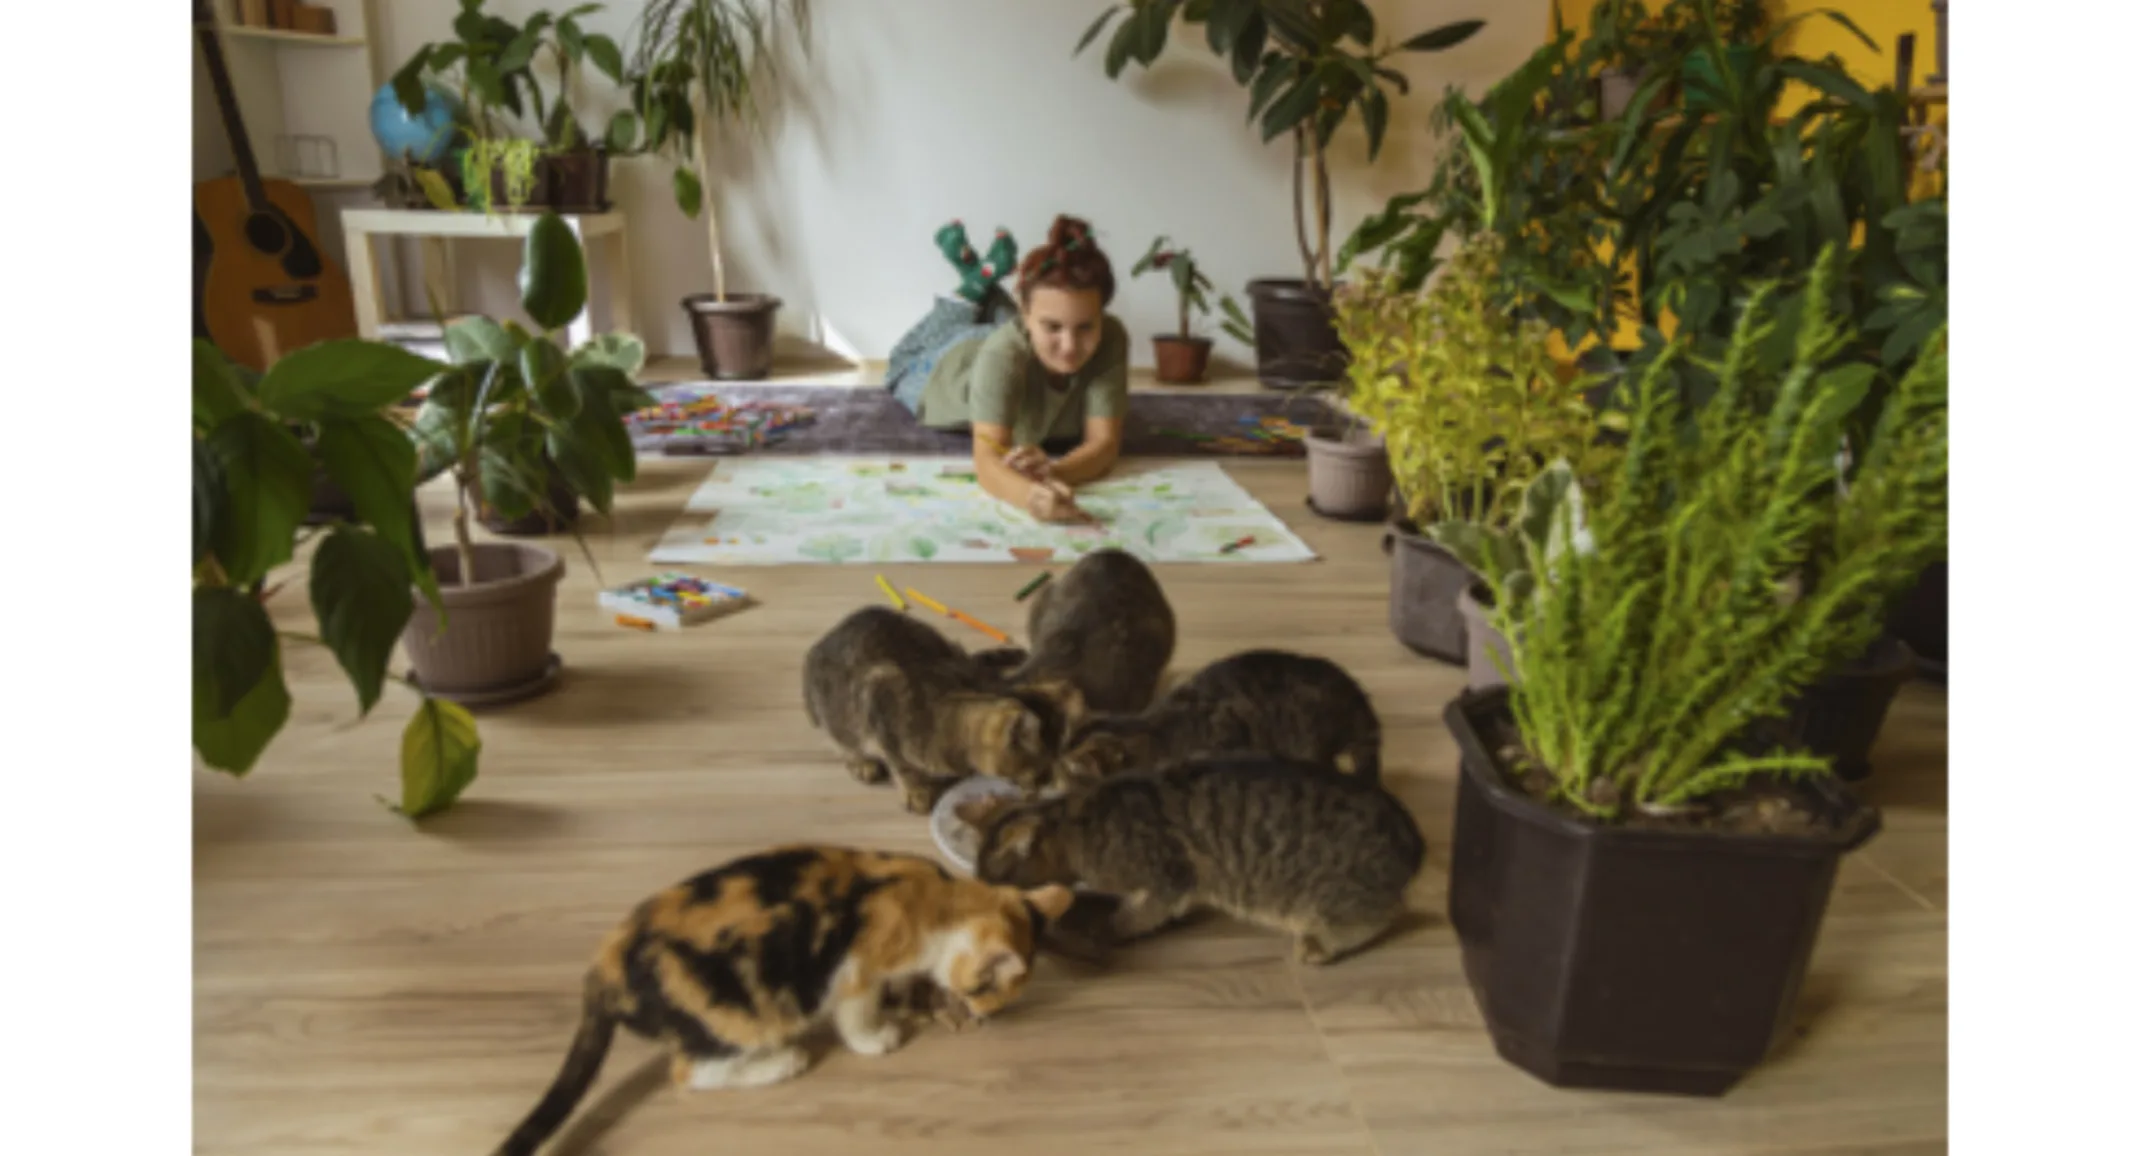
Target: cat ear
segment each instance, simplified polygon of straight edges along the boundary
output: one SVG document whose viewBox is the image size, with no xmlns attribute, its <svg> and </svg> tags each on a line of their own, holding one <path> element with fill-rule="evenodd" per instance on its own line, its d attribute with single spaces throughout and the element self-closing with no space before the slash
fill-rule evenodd
<svg viewBox="0 0 2140 1156">
<path fill-rule="evenodd" d="M 1051 921 L 1058 919 L 1073 906 L 1075 896 L 1071 889 L 1059 884 L 1051 884 L 1022 893 L 1023 899 Z"/>
</svg>

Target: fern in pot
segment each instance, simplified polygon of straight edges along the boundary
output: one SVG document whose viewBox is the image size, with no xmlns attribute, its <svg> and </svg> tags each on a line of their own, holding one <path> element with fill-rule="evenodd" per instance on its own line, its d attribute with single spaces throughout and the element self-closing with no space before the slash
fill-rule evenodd
<svg viewBox="0 0 2140 1156">
<path fill-rule="evenodd" d="M 425 454 L 450 464 L 456 498 L 453 545 L 431 550 L 445 615 L 420 606 L 403 637 L 418 681 L 430 694 L 470 704 L 507 702 L 547 690 L 561 665 L 552 648 L 557 587 L 565 568 L 558 553 L 530 543 L 477 543 L 470 523 L 485 506 L 507 519 L 555 514 L 552 468 L 599 513 L 610 512 L 615 485 L 636 476 L 636 457 L 624 416 L 656 402 L 630 376 L 644 356 L 639 340 L 626 334 L 605 334 L 567 353 L 556 335 L 583 311 L 587 296 L 586 264 L 577 237 L 556 213 L 544 213 L 526 238 L 520 277 L 522 307 L 540 331 L 476 316 L 456 323 L 445 331 L 454 365 L 433 384 L 413 427 Z"/>
<path fill-rule="evenodd" d="M 1546 325 L 1507 297 L 1506 283 L 1497 275 L 1503 241 L 1484 232 L 1466 240 L 1429 288 L 1409 290 L 1400 270 L 1368 269 L 1338 298 L 1337 319 L 1352 365 L 1347 374 L 1351 405 L 1385 443 L 1402 509 L 1384 542 L 1392 557 L 1390 620 L 1394 635 L 1416 652 L 1457 664 L 1467 660 L 1467 632 L 1458 601 L 1478 576 L 1438 540 L 1458 526 L 1504 533 L 1521 517 L 1522 495 L 1532 479 L 1556 460 L 1567 460 L 1578 484 L 1596 489 L 1608 482 L 1616 452 L 1603 435 L 1621 424 L 1620 415 L 1594 410 L 1585 395 L 1590 380 L 1561 372 L 1548 352 Z"/>
<path fill-rule="evenodd" d="M 1733 336 L 1715 398 L 1685 421 L 1663 357 L 1642 375 L 1618 483 L 1589 507 L 1586 544 L 1548 554 L 1524 540 L 1523 584 L 1485 553 L 1495 623 L 1509 641 L 1509 685 L 1457 697 L 1443 713 L 1463 756 L 1451 853 L 1450 918 L 1463 946 L 1464 968 L 1501 1056 L 1553 1085 L 1718 1095 L 1759 1064 L 1789 1024 L 1841 857 L 1875 834 L 1880 817 L 1836 781 L 1829 758 L 1788 742 L 1763 741 L 1758 723 L 1785 715 L 1794 696 L 1880 633 L 1890 595 L 1945 544 L 1946 362 L 1943 337 L 1901 378 L 1846 492 L 1836 487 L 1836 451 L 1872 377 L 1867 366 L 1834 359 L 1842 331 L 1826 314 L 1837 261 L 1831 247 L 1816 266 L 1795 339 L 1779 363 L 1760 350 L 1774 332 L 1773 289 L 1759 293 Z M 1573 510 L 1557 510 L 1562 542 L 1574 541 Z"/>
</svg>

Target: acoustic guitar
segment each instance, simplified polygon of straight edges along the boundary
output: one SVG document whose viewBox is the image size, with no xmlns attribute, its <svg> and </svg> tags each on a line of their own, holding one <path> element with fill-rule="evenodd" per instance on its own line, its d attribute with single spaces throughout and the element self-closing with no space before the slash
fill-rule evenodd
<svg viewBox="0 0 2140 1156">
<path fill-rule="evenodd" d="M 308 195 L 293 182 L 262 178 L 247 137 L 207 0 L 194 0 L 194 20 L 237 171 L 235 175 L 197 182 L 193 195 L 196 278 L 195 329 L 240 364 L 261 371 L 284 354 L 317 342 L 356 335 L 355 311 L 349 279 L 320 246 L 316 212 Z"/>
</svg>

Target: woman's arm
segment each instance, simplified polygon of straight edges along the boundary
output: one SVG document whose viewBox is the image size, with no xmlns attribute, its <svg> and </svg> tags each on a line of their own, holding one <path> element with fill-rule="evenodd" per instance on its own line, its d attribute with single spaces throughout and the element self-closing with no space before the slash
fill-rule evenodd
<svg viewBox="0 0 2140 1156">
<path fill-rule="evenodd" d="M 1052 463 L 1052 475 L 1072 485 L 1081 485 L 1104 476 L 1118 460 L 1124 423 L 1120 417 L 1095 417 L 1086 418 L 1082 442 L 1077 447 Z"/>
<path fill-rule="evenodd" d="M 1006 465 L 1003 450 L 1009 449 L 1010 429 L 1003 425 L 976 421 L 973 425 L 973 459 L 977 480 L 985 492 L 1020 509 L 1026 509 L 1029 496 L 1035 482 Z"/>
</svg>

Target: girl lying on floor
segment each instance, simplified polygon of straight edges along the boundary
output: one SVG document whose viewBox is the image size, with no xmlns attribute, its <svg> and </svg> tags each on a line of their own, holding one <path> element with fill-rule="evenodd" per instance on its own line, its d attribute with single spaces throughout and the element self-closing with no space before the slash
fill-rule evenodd
<svg viewBox="0 0 2140 1156">
<path fill-rule="evenodd" d="M 1103 312 L 1115 293 L 1113 269 L 1083 220 L 1058 215 L 1045 242 L 1018 262 L 1015 304 L 997 286 L 997 279 L 1015 257 L 1015 244 L 1000 230 L 988 261 L 979 263 L 956 221 L 938 234 L 938 244 L 967 275 L 959 296 L 943 298 L 895 347 L 888 366 L 887 386 L 925 427 L 973 432 L 975 474 L 984 491 L 1047 522 L 1083 520 L 1073 488 L 1106 475 L 1118 457 L 1128 399 L 1128 334 L 1119 320 Z"/>
</svg>

